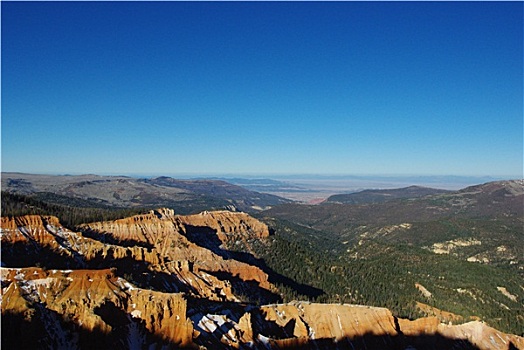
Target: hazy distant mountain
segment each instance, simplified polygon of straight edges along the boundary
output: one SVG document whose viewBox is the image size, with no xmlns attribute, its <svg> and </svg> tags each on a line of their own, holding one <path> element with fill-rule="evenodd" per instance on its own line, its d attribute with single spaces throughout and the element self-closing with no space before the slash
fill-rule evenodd
<svg viewBox="0 0 524 350">
<path fill-rule="evenodd" d="M 441 194 L 449 192 L 449 191 L 418 186 L 411 186 L 409 187 L 394 189 L 373 189 L 347 194 L 339 194 L 330 196 L 326 201 L 327 202 L 350 204 L 380 203 L 399 199 L 418 198 L 430 195 Z"/>
<path fill-rule="evenodd" d="M 66 175 L 58 176 L 15 173 L 2 173 L 2 190 L 14 193 L 27 194 L 49 202 L 65 204 L 73 198 L 77 207 L 80 201 L 84 201 L 81 206 L 147 207 L 151 208 L 163 206 L 173 208 L 182 213 L 198 212 L 203 210 L 218 209 L 226 208 L 250 212 L 268 208 L 275 205 L 292 202 L 291 201 L 274 195 L 258 193 L 223 181 L 215 180 L 179 180 L 167 177 L 160 177 L 152 179 L 141 179 L 122 176 L 109 176 L 87 175 L 72 176 Z"/>
<path fill-rule="evenodd" d="M 264 192 L 268 193 L 285 192 L 310 192 L 311 190 L 302 186 L 299 186 L 290 182 L 276 180 L 272 179 L 264 178 L 241 178 L 237 177 L 231 178 L 210 178 L 212 179 L 225 181 L 232 184 L 237 185 L 252 191 Z"/>
</svg>

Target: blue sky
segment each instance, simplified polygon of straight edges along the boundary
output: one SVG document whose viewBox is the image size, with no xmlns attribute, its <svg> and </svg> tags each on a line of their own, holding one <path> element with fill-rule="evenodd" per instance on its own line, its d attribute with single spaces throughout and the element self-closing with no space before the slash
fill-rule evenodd
<svg viewBox="0 0 524 350">
<path fill-rule="evenodd" d="M 188 2 L 2 2 L 2 170 L 38 173 L 160 174 L 400 174 L 497 176 L 522 177 L 523 168 L 523 3 L 435 2 L 300 2 Z"/>
</svg>

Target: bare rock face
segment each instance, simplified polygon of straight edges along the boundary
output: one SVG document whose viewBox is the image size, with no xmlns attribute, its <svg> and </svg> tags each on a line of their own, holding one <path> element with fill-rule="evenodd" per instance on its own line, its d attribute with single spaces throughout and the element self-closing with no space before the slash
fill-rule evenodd
<svg viewBox="0 0 524 350">
<path fill-rule="evenodd" d="M 82 225 L 82 232 L 73 232 L 61 226 L 56 217 L 28 216 L 13 218 L 3 217 L 1 221 L 3 260 L 9 266 L 31 266 L 40 265 L 42 255 L 48 256 L 45 265 L 64 269 L 117 267 L 121 276 L 125 274 L 132 277 L 143 286 L 153 285 L 158 289 L 170 292 L 186 292 L 192 295 L 219 301 L 223 300 L 238 301 L 241 294 L 254 293 L 270 296 L 274 288 L 268 280 L 268 275 L 258 267 L 233 259 L 221 247 L 221 237 L 244 239 L 266 237 L 270 234 L 266 225 L 244 213 L 219 212 L 188 216 L 179 216 L 169 209 L 158 209 L 146 214 L 119 220 Z M 249 283 L 249 288 L 243 288 L 243 283 Z"/>
<path fill-rule="evenodd" d="M 479 321 L 474 321 L 456 325 L 449 325 L 440 323 L 437 317 L 428 317 L 412 321 L 408 320 L 398 319 L 398 324 L 404 335 L 411 338 L 413 344 L 421 343 L 420 339 L 421 335 L 438 335 L 450 339 L 455 339 L 467 342 L 476 349 L 486 350 L 491 349 L 524 349 L 524 338 L 517 336 L 503 333 L 496 330 Z"/>
<path fill-rule="evenodd" d="M 26 216 L 12 218 L 2 217 L 1 219 L 2 237 L 2 241 L 7 240 L 11 242 L 25 242 L 31 240 L 41 244 L 45 244 L 53 240 L 53 229 L 61 226 L 57 217 L 50 216 L 28 215 Z"/>
<path fill-rule="evenodd" d="M 225 248 L 232 241 L 262 239 L 270 235 L 267 226 L 243 213 L 215 212 L 180 217 L 166 208 L 125 219 L 84 225 L 77 233 L 62 227 L 56 218 L 48 216 L 28 216 L 1 219 L 2 262 L 1 275 L 2 346 L 6 348 L 54 348 L 81 349 L 104 348 L 138 348 L 281 349 L 285 348 L 324 349 L 524 349 L 524 338 L 500 332 L 478 321 L 453 326 L 443 324 L 434 316 L 412 321 L 396 318 L 389 309 L 356 305 L 297 302 L 259 306 L 241 302 L 241 294 L 258 294 L 261 300 L 271 295 L 274 288 L 268 280 L 269 276 L 258 267 L 236 260 Z M 42 261 L 45 269 L 35 266 Z"/>
<path fill-rule="evenodd" d="M 87 224 L 82 227 L 92 233 L 102 235 L 109 235 L 113 238 L 122 241 L 130 241 L 147 246 L 158 253 L 162 260 L 161 269 L 180 274 L 181 280 L 187 282 L 191 288 L 197 288 L 206 297 L 214 297 L 206 286 L 212 285 L 212 290 L 220 289 L 220 293 L 214 296 L 215 301 L 225 298 L 229 300 L 237 300 L 230 291 L 232 287 L 225 283 L 217 284 L 216 274 L 224 274 L 242 281 L 253 281 L 261 288 L 269 291 L 274 287 L 269 283 L 267 274 L 257 267 L 230 258 L 225 250 L 220 247 L 221 242 L 231 239 L 263 238 L 269 236 L 269 229 L 266 225 L 244 213 L 222 211 L 216 212 L 205 212 L 201 214 L 186 216 L 175 215 L 171 209 L 159 209 L 143 215 L 139 215 L 120 220 Z"/>
<path fill-rule="evenodd" d="M 80 233 L 71 231 L 63 227 L 56 217 L 29 215 L 15 218 L 1 217 L 1 236 L 3 260 L 15 260 L 8 265 L 21 265 L 15 261 L 22 260 L 21 266 L 28 264 L 28 259 L 32 259 L 36 262 L 40 257 L 34 254 L 46 253 L 55 257 L 55 264 L 67 267 L 86 267 L 90 261 L 92 266 L 96 261 L 122 259 L 127 257 L 152 264 L 157 264 L 161 261 L 157 253 L 138 246 L 124 247 L 116 245 L 106 244 L 100 241 L 85 236 Z M 23 256 L 22 248 L 24 248 L 27 256 Z M 17 249 L 13 252 L 10 248 Z"/>
<path fill-rule="evenodd" d="M 194 226 L 208 227 L 216 231 L 221 241 L 225 242 L 228 236 L 233 236 L 237 239 L 241 237 L 246 238 L 265 238 L 269 236 L 269 229 L 267 225 L 253 218 L 246 213 L 225 211 L 215 211 L 213 212 L 204 212 L 195 215 L 181 216 L 180 219 L 184 224 Z"/>
<path fill-rule="evenodd" d="M 21 314 L 29 321 L 42 321 L 45 332 L 38 336 L 48 339 L 52 348 L 78 348 L 78 340 L 73 335 L 79 326 L 85 332 L 98 331 L 110 339 L 110 334 L 117 334 L 130 345 L 134 342 L 144 343 L 147 334 L 152 341 L 183 347 L 192 347 L 193 328 L 191 323 L 186 317 L 186 301 L 181 294 L 173 294 L 137 289 L 126 281 L 117 277 L 109 270 L 59 270 L 47 271 L 37 268 L 11 269 L 1 268 L 2 279 L 7 285 L 3 290 L 2 314 Z M 33 320 L 41 311 L 44 304 L 47 315 L 40 320 Z"/>
<path fill-rule="evenodd" d="M 361 336 L 372 330 L 375 335 L 397 335 L 394 320 L 389 309 L 355 305 L 321 304 L 296 302 L 289 304 L 265 306 L 261 308 L 266 320 L 273 321 L 283 328 L 291 322 L 294 323 L 293 332 L 290 336 L 299 338 L 304 337 L 314 339 L 329 339 L 342 340 L 348 337 Z"/>
<path fill-rule="evenodd" d="M 261 306 L 260 311 L 263 316 L 262 323 L 271 324 L 277 324 L 281 332 L 278 338 L 272 337 L 262 326 L 258 339 L 264 339 L 274 348 L 291 348 L 358 349 L 445 349 L 453 348 L 466 349 L 472 348 L 484 350 L 493 349 L 524 349 L 524 338 L 500 332 L 480 322 L 476 321 L 458 325 L 449 325 L 441 324 L 436 317 L 423 318 L 412 321 L 394 317 L 389 309 L 357 305 L 323 304 L 318 304 L 303 302 L 293 302 L 288 304 Z"/>
</svg>

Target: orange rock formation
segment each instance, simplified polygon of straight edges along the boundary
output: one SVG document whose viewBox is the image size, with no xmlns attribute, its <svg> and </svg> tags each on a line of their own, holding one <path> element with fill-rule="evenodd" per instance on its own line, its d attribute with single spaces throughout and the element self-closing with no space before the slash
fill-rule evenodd
<svg viewBox="0 0 524 350">
<path fill-rule="evenodd" d="M 74 269 L 44 269 L 36 267 L 1 267 L 3 329 L 17 326 L 15 330 L 27 332 L 27 339 L 37 339 L 30 346 L 58 348 L 81 348 L 85 341 L 81 334 L 98 335 L 107 347 L 126 348 L 162 347 L 171 348 L 285 348 L 366 349 L 447 348 L 466 344 L 479 349 L 524 349 L 524 338 L 505 334 L 477 321 L 455 326 L 442 324 L 435 316 L 411 321 L 397 318 L 387 309 L 367 306 L 297 302 L 259 306 L 240 303 L 232 281 L 237 279 L 239 283 L 254 284 L 261 290 L 272 291 L 267 274 L 257 267 L 228 257 L 222 246 L 232 241 L 267 237 L 269 233 L 267 226 L 243 213 L 215 212 L 180 217 L 167 209 L 160 209 L 126 219 L 83 225 L 81 232 L 73 232 L 62 227 L 56 218 L 47 216 L 27 216 L 16 218 L 1 218 L 2 253 L 15 262 L 10 247 L 20 243 L 34 259 L 39 259 L 37 247 L 47 247 L 49 252 L 68 258 Z M 143 283 L 161 275 L 158 289 L 152 291 Z M 24 340 L 8 334 L 9 347 Z M 122 273 L 125 268 L 134 281 L 126 279 Z M 182 286 L 188 287 L 182 292 L 173 291 Z M 113 244 L 103 243 L 110 236 Z M 135 273 L 136 266 L 141 267 L 140 274 Z"/>
<path fill-rule="evenodd" d="M 149 271 L 167 273 L 171 279 L 175 279 L 178 286 L 183 285 L 194 295 L 215 300 L 239 300 L 233 291 L 229 279 L 221 276 L 227 276 L 247 282 L 251 281 L 263 289 L 269 291 L 275 288 L 268 282 L 268 275 L 259 268 L 233 259 L 228 259 L 188 239 L 187 229 L 200 230 L 207 235 L 209 240 L 226 236 L 241 239 L 265 237 L 269 234 L 267 226 L 244 213 L 217 212 L 200 214 L 187 217 L 175 215 L 171 209 L 159 209 L 146 214 L 115 221 L 91 223 L 82 227 L 94 239 L 63 228 L 56 217 L 36 216 L 26 216 L 14 218 L 1 218 L 2 244 L 27 243 L 30 250 L 32 242 L 47 247 L 61 255 L 77 261 L 80 266 L 85 267 L 100 262 L 97 266 L 113 266 L 102 263 L 106 261 L 124 261 L 125 259 L 146 264 Z M 134 242 L 133 246 L 102 243 L 106 234 L 121 242 Z"/>
</svg>

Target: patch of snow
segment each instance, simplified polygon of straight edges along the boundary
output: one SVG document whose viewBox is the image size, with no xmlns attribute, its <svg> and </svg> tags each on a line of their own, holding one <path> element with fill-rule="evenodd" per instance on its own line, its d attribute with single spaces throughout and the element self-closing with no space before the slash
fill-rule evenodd
<svg viewBox="0 0 524 350">
<path fill-rule="evenodd" d="M 210 275 L 204 272 L 201 272 L 200 275 L 206 282 L 211 283 L 212 283 L 210 279 L 209 280 Z"/>
<path fill-rule="evenodd" d="M 18 228 L 20 233 L 22 233 L 22 235 L 29 239 L 32 239 L 30 238 L 31 234 L 26 227 L 20 227 Z"/>
<path fill-rule="evenodd" d="M 212 315 L 208 314 L 208 315 L 203 316 L 201 320 L 197 324 L 199 328 L 206 331 L 206 332 L 213 333 L 220 326 L 226 322 L 223 319 L 217 318 L 218 315 Z"/>
<path fill-rule="evenodd" d="M 227 337 L 232 341 L 235 343 L 239 342 L 238 341 L 236 337 L 235 330 L 236 329 L 232 328 L 227 332 Z"/>
<path fill-rule="evenodd" d="M 134 310 L 131 312 L 131 316 L 135 318 L 141 318 L 142 314 L 140 310 Z"/>
<path fill-rule="evenodd" d="M 309 333 L 308 331 L 309 335 L 308 333 L 310 339 L 313 340 L 315 339 L 315 330 L 311 326 L 310 324 Z"/>
<path fill-rule="evenodd" d="M 30 280 L 26 281 L 26 283 L 27 285 L 32 287 L 35 288 L 39 286 L 44 286 L 47 288 L 49 288 L 52 282 L 56 281 L 56 278 L 53 278 L 49 277 L 47 278 Z"/>
<path fill-rule="evenodd" d="M 276 308 L 276 313 L 278 317 L 283 318 L 285 318 L 285 312 L 284 310 L 280 311 L 277 309 Z"/>
<path fill-rule="evenodd" d="M 507 341 L 501 337 L 499 333 L 495 333 L 496 336 L 506 345 L 507 345 Z"/>
<path fill-rule="evenodd" d="M 259 341 L 267 348 L 270 348 L 270 339 L 267 337 L 260 334 L 258 334 L 257 339 Z"/>
</svg>

